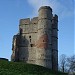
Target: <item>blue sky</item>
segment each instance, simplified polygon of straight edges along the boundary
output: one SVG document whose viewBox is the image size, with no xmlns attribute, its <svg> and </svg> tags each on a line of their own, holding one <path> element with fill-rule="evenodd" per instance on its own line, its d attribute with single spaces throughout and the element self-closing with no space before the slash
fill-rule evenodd
<svg viewBox="0 0 75 75">
<path fill-rule="evenodd" d="M 58 41 L 59 45 L 58 43 L 59 57 L 62 54 L 67 54 L 65 55 L 70 56 L 74 54 L 75 53 L 74 49 L 75 51 L 74 46 L 74 31 L 75 33 L 74 28 L 74 6 L 75 0 L 0 0 L 0 57 L 2 57 L 10 59 L 10 57 L 12 53 L 12 41 L 13 35 L 17 34 L 19 29 L 19 20 L 23 18 L 27 18 L 29 17 L 31 18 L 38 15 L 38 10 L 40 6 L 49 5 L 53 10 L 53 14 L 57 14 L 59 18 L 59 24 L 58 22 L 59 26 L 58 24 L 59 28 L 59 36 L 58 34 L 59 39 Z"/>
</svg>

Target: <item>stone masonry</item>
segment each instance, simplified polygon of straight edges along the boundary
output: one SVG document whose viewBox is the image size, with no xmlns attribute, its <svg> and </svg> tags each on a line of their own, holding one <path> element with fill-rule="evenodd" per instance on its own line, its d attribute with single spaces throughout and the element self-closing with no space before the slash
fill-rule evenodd
<svg viewBox="0 0 75 75">
<path fill-rule="evenodd" d="M 53 17 L 52 10 L 49 6 L 43 6 L 38 10 L 39 14 L 38 17 L 35 17 L 30 20 L 30 18 L 22 19 L 20 20 L 19 27 L 19 31 L 17 35 L 14 35 L 13 39 L 12 50 L 11 60 L 14 61 L 18 61 L 16 62 L 22 61 L 28 63 L 40 65 L 54 70 L 58 70 L 58 17 L 59 16 L 55 15 Z"/>
</svg>

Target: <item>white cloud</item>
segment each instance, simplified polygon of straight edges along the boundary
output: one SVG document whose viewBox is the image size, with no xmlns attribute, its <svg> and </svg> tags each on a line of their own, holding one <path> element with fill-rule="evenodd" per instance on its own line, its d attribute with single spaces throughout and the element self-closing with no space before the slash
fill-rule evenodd
<svg viewBox="0 0 75 75">
<path fill-rule="evenodd" d="M 40 6 L 45 5 L 50 5 L 49 2 L 49 0 L 39 0 L 41 1 L 37 0 L 28 0 L 28 1 L 33 7 L 38 9 Z"/>
<path fill-rule="evenodd" d="M 38 13 L 38 9 L 42 6 L 49 6 L 53 7 L 54 3 L 53 5 L 54 2 L 51 0 L 52 3 L 50 3 L 50 0 L 39 0 L 41 1 L 37 0 L 28 0 L 28 2 L 34 9 L 33 14 L 37 15 L 36 14 Z"/>
<path fill-rule="evenodd" d="M 73 2 L 74 4 L 73 0 L 65 0 L 67 1 L 63 0 L 65 1 L 61 0 L 60 1 L 56 0 L 28 0 L 28 2 L 34 9 L 32 17 L 33 16 L 34 16 L 38 14 L 38 9 L 42 6 L 49 6 L 53 9 L 53 13 L 57 14 L 58 16 L 59 14 L 59 18 L 63 18 L 73 16 L 74 11 L 73 10 Z"/>
</svg>

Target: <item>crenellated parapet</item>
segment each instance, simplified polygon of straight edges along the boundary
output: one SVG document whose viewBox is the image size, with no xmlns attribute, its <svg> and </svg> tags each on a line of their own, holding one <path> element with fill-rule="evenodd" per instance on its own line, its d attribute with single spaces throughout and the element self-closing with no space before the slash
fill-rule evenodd
<svg viewBox="0 0 75 75">
<path fill-rule="evenodd" d="M 35 17 L 31 19 L 30 18 L 22 19 L 20 21 L 19 29 L 22 29 L 23 33 L 33 33 L 37 32 L 38 22 L 38 17 Z"/>
<path fill-rule="evenodd" d="M 25 18 L 27 19 L 20 19 L 20 25 L 29 25 L 30 23 L 30 18 Z"/>
<path fill-rule="evenodd" d="M 30 24 L 37 24 L 38 22 L 38 17 L 35 17 L 31 19 Z"/>
<path fill-rule="evenodd" d="M 30 18 L 22 19 L 20 19 L 20 25 L 25 25 L 36 24 L 38 23 L 38 17 L 35 17 L 30 20 Z"/>
</svg>

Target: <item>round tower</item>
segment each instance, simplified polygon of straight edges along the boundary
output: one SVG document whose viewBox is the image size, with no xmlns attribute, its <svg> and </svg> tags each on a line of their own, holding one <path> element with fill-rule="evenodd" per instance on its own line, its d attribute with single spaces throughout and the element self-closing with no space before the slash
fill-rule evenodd
<svg viewBox="0 0 75 75">
<path fill-rule="evenodd" d="M 51 28 L 52 22 L 51 24 L 52 18 L 52 9 L 48 6 L 43 6 L 39 9 L 38 13 L 39 11 L 38 22 L 38 35 L 36 45 L 37 48 L 36 53 L 36 64 L 40 65 L 45 67 L 52 68 L 52 62 L 51 59 L 52 61 L 51 56 L 52 56 L 51 53 L 52 55 L 51 51 L 52 53 L 51 44 L 52 46 L 51 41 Z"/>
</svg>

